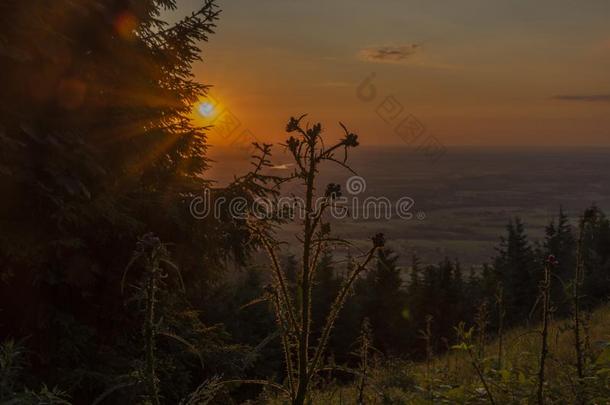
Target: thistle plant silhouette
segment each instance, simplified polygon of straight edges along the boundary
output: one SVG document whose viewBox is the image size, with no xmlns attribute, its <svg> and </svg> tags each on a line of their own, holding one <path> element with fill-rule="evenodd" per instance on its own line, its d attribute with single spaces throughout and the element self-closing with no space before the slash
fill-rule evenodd
<svg viewBox="0 0 610 405">
<path fill-rule="evenodd" d="M 138 294 L 137 298 L 144 302 L 143 336 L 144 344 L 144 366 L 140 373 L 144 384 L 146 400 L 154 405 L 161 404 L 159 393 L 158 379 L 156 373 L 156 343 L 159 321 L 156 315 L 157 293 L 167 275 L 166 268 L 174 269 L 183 287 L 182 278 L 177 267 L 171 260 L 166 244 L 162 243 L 160 239 L 149 232 L 138 240 L 136 249 L 131 260 L 126 267 L 121 284 L 121 292 L 124 288 L 127 273 L 138 261 L 142 266 L 144 270 L 142 279 L 137 287 Z"/>
<path fill-rule="evenodd" d="M 321 369 L 324 355 L 334 325 L 354 283 L 374 257 L 378 249 L 384 246 L 384 235 L 378 234 L 372 238 L 372 244 L 347 275 L 328 312 L 325 322 L 319 332 L 317 344 L 312 345 L 312 297 L 315 286 L 316 271 L 323 252 L 334 245 L 347 243 L 346 241 L 331 237 L 330 223 L 325 220 L 325 213 L 332 208 L 340 209 L 341 186 L 336 184 L 327 185 L 323 195 L 317 196 L 317 180 L 321 163 L 332 162 L 354 172 L 347 164 L 349 150 L 358 146 L 358 136 L 339 123 L 345 134 L 341 140 L 330 146 L 325 145 L 322 138 L 322 127 L 320 123 L 304 127 L 302 123 L 304 116 L 289 119 L 286 130 L 290 135 L 284 146 L 294 162 L 295 168 L 291 174 L 277 181 L 278 185 L 292 181 L 300 181 L 304 191 L 304 213 L 299 241 L 302 249 L 301 266 L 297 275 L 296 288 L 291 288 L 279 260 L 279 243 L 269 231 L 268 223 L 253 216 L 250 222 L 251 231 L 259 240 L 270 258 L 273 283 L 266 288 L 266 297 L 272 304 L 280 331 L 286 370 L 286 383 L 279 388 L 289 397 L 292 404 L 304 404 L 311 388 L 312 380 Z M 269 144 L 261 149 L 264 155 L 258 160 L 269 166 Z"/>
</svg>

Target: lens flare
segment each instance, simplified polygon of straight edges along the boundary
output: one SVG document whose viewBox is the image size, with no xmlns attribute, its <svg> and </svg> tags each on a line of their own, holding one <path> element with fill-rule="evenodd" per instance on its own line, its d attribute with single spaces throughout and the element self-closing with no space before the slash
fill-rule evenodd
<svg viewBox="0 0 610 405">
<path fill-rule="evenodd" d="M 122 38 L 127 39 L 132 39 L 135 35 L 135 31 L 138 25 L 138 21 L 136 17 L 130 12 L 126 11 L 118 15 L 115 20 L 115 28 L 117 32 Z"/>
</svg>

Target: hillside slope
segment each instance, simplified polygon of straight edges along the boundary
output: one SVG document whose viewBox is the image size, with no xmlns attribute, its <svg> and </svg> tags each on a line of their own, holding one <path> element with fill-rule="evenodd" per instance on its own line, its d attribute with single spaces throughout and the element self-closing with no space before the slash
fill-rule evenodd
<svg viewBox="0 0 610 405">
<path fill-rule="evenodd" d="M 428 404 L 432 403 L 469 404 L 482 404 L 494 402 L 498 404 L 523 404 L 536 403 L 541 339 L 538 325 L 513 329 L 503 335 L 502 364 L 498 363 L 499 339 L 490 340 L 481 351 L 474 341 L 478 340 L 474 330 L 470 340 L 464 338 L 445 355 L 434 356 L 430 362 L 416 363 L 394 359 L 379 359 L 369 366 L 366 379 L 360 396 L 361 380 L 359 371 L 355 370 L 356 380 L 352 385 L 346 385 L 325 381 L 324 390 L 315 392 L 311 403 L 318 404 L 357 404 L 360 398 L 367 404 Z M 610 404 L 610 306 L 595 310 L 588 318 L 584 328 L 585 352 L 584 378 L 579 381 L 575 365 L 574 331 L 570 328 L 570 320 L 556 320 L 549 325 L 549 349 L 544 390 L 546 404 Z"/>
</svg>

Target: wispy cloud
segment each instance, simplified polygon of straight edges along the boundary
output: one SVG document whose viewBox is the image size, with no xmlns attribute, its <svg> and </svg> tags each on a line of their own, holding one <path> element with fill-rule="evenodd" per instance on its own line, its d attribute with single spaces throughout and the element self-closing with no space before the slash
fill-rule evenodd
<svg viewBox="0 0 610 405">
<path fill-rule="evenodd" d="M 551 97 L 556 100 L 569 101 L 594 102 L 610 102 L 610 94 L 596 94 L 592 95 L 558 95 Z"/>
<path fill-rule="evenodd" d="M 271 169 L 276 170 L 286 170 L 290 169 L 293 165 L 292 163 L 288 163 L 286 164 L 281 164 L 272 166 Z"/>
<path fill-rule="evenodd" d="M 391 45 L 367 47 L 362 49 L 358 52 L 358 58 L 364 61 L 374 63 L 399 64 L 422 68 L 443 69 L 454 69 L 459 67 L 446 63 L 427 53 L 422 45 L 416 43 L 404 45 Z"/>
<path fill-rule="evenodd" d="M 387 63 L 404 63 L 407 61 L 419 51 L 421 45 L 415 44 L 408 44 L 410 45 L 390 46 L 378 46 L 365 48 L 359 51 L 359 57 L 364 60 L 372 62 Z"/>
</svg>

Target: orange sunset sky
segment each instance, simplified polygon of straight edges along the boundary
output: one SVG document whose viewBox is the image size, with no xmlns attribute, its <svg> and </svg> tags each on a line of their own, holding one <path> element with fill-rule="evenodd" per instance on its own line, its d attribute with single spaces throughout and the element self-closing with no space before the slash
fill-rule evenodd
<svg viewBox="0 0 610 405">
<path fill-rule="evenodd" d="M 283 127 L 289 116 L 304 113 L 334 129 L 339 119 L 360 135 L 364 144 L 402 144 L 391 123 L 385 122 L 375 111 L 389 95 L 403 108 L 403 113 L 415 116 L 431 134 L 447 145 L 610 145 L 610 2 L 606 0 L 569 1 L 565 0 L 521 0 L 501 1 L 479 0 L 439 1 L 409 0 L 220 0 L 222 11 L 216 32 L 203 47 L 204 62 L 195 68 L 199 81 L 214 86 L 212 93 L 221 103 L 216 109 L 227 108 L 239 121 L 242 129 L 248 129 L 260 140 L 274 142 L 284 139 Z M 357 96 L 358 86 L 374 72 L 375 100 L 367 102 Z M 198 0 L 182 0 L 177 12 L 167 17 L 171 20 L 195 10 Z M 212 132 L 209 139 L 212 144 L 224 144 L 223 136 Z"/>
</svg>

